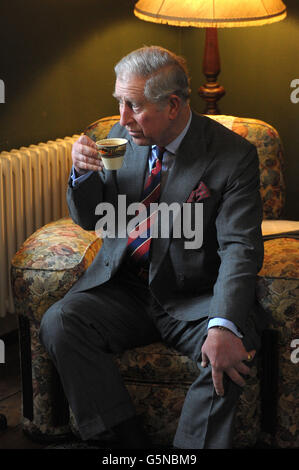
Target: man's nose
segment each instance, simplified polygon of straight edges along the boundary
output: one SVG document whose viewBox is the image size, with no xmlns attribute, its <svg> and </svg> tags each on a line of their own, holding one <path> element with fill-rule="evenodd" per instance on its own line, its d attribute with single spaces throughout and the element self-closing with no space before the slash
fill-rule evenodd
<svg viewBox="0 0 299 470">
<path fill-rule="evenodd" d="M 124 127 L 129 124 L 133 121 L 133 114 L 131 109 L 130 108 L 127 104 L 124 104 L 120 106 L 120 125 Z"/>
</svg>

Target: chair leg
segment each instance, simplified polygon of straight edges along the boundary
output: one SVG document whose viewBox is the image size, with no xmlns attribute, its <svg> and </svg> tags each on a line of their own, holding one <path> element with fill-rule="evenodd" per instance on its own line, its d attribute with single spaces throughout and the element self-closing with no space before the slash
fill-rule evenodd
<svg viewBox="0 0 299 470">
<path fill-rule="evenodd" d="M 272 329 L 268 329 L 264 331 L 262 338 L 261 359 L 262 378 L 261 376 L 261 431 L 268 433 L 274 438 L 276 433 L 277 425 L 277 415 L 278 393 L 278 332 Z"/>
<path fill-rule="evenodd" d="M 30 332 L 30 323 L 28 318 L 23 315 L 19 315 L 19 329 L 20 333 L 19 337 L 20 345 L 21 367 L 22 386 L 23 404 L 23 416 L 31 421 L 32 421 L 34 417 L 32 375 L 31 337 Z M 69 421 L 69 408 L 58 374 L 53 364 L 51 375 L 51 391 L 50 395 L 52 403 L 51 407 L 52 411 L 53 426 L 61 426 L 66 425 Z"/>
<path fill-rule="evenodd" d="M 52 399 L 52 417 L 54 426 L 62 426 L 68 424 L 70 416 L 69 411 L 69 407 L 61 382 L 60 378 L 56 369 L 53 364 L 52 377 L 52 382 L 51 393 L 50 395 Z"/>
</svg>

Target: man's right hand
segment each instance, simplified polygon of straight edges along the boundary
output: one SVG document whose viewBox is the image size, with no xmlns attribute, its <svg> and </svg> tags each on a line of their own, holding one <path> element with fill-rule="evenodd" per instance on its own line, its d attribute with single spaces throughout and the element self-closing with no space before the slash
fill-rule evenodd
<svg viewBox="0 0 299 470">
<path fill-rule="evenodd" d="M 253 350 L 247 352 L 242 341 L 232 332 L 228 330 L 223 330 L 213 327 L 208 330 L 207 337 L 201 349 L 202 355 L 202 367 L 206 367 L 210 363 L 212 370 L 212 377 L 216 393 L 220 396 L 224 396 L 223 375 L 225 372 L 233 382 L 242 387 L 245 385 L 245 381 L 242 375 L 250 375 L 250 369 L 248 365 L 246 365 L 246 361 L 252 360 L 257 351 Z"/>
<path fill-rule="evenodd" d="M 85 135 L 81 135 L 77 141 L 73 144 L 72 151 L 72 157 L 73 165 L 76 171 L 79 175 L 83 175 L 89 171 L 103 171 L 103 165 L 102 161 L 99 157 L 97 148 L 95 143 L 92 139 Z"/>
</svg>

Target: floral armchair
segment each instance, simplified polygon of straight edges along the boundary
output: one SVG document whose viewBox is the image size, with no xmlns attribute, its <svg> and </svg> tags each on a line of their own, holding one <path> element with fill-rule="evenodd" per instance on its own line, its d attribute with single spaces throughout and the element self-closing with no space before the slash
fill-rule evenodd
<svg viewBox="0 0 299 470">
<path fill-rule="evenodd" d="M 257 295 L 261 306 L 272 314 L 271 328 L 264 333 L 262 350 L 253 377 L 248 379 L 240 400 L 236 417 L 234 447 L 252 447 L 258 443 L 286 447 L 298 447 L 299 440 L 297 428 L 299 407 L 295 405 L 298 399 L 297 366 L 291 360 L 291 343 L 294 338 L 299 338 L 298 325 L 298 313 L 299 273 L 298 258 L 299 244 L 298 235 L 299 223 L 280 220 L 285 200 L 285 189 L 283 175 L 283 150 L 279 135 L 273 127 L 259 120 L 226 116 L 210 116 L 244 137 L 256 145 L 259 154 L 261 178 L 261 193 L 264 211 L 263 232 L 265 239 L 265 254 L 264 263 L 257 280 Z M 92 262 L 102 243 L 95 233 L 85 231 L 67 217 L 46 225 L 29 237 L 12 260 L 12 284 L 15 306 L 19 319 L 23 401 L 23 429 L 31 438 L 50 442 L 68 438 L 71 433 L 77 434 L 76 423 L 64 395 L 59 378 L 51 361 L 39 341 L 38 335 L 41 318 L 50 305 L 59 300 L 79 278 Z M 157 446 L 167 446 L 171 444 L 187 389 L 199 372 L 191 360 L 160 342 L 144 347 L 135 348 L 115 358 L 138 411 Z M 118 122 L 118 116 L 109 116 L 94 122 L 84 132 L 95 140 L 105 137 L 114 123 Z"/>
</svg>

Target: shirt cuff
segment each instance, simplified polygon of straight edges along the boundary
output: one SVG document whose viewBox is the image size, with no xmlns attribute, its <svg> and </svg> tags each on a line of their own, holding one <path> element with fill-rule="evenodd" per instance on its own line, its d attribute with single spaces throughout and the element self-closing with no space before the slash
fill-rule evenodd
<svg viewBox="0 0 299 470">
<path fill-rule="evenodd" d="M 90 176 L 93 172 L 94 171 L 90 171 L 82 175 L 78 176 L 74 166 L 72 166 L 71 175 L 72 181 L 72 185 L 73 187 L 77 187 Z"/>
<path fill-rule="evenodd" d="M 243 338 L 243 336 L 238 329 L 234 323 L 224 318 L 215 317 L 208 321 L 208 329 L 214 326 L 222 326 L 228 329 L 234 333 L 234 334 L 240 338 Z"/>
</svg>

